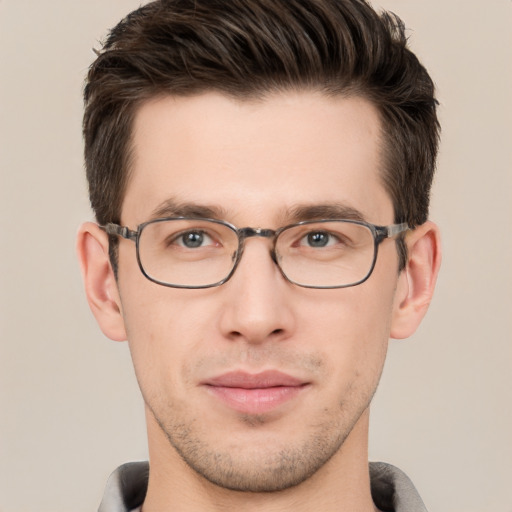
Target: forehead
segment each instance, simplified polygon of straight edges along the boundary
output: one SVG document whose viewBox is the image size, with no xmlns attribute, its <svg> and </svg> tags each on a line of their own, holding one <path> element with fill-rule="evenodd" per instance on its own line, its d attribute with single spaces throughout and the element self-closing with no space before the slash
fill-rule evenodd
<svg viewBox="0 0 512 512">
<path fill-rule="evenodd" d="M 356 97 L 330 97 L 314 92 L 290 92 L 275 94 L 256 100 L 237 100 L 214 92 L 188 97 L 163 97 L 152 99 L 141 106 L 135 115 L 132 138 L 132 165 L 122 210 L 123 223 L 139 223 L 148 219 L 159 206 L 169 201 L 211 207 L 224 212 L 225 219 L 237 223 L 277 222 L 276 217 L 297 206 L 339 203 L 362 212 L 364 217 L 375 223 L 392 221 L 392 206 L 380 180 L 380 121 L 376 109 L 366 100 Z"/>
</svg>

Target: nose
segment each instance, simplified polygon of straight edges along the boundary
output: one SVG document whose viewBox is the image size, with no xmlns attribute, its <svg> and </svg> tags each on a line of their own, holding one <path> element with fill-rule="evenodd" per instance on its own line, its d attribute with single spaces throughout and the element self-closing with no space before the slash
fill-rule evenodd
<svg viewBox="0 0 512 512">
<path fill-rule="evenodd" d="M 220 320 L 221 329 L 224 336 L 233 340 L 244 340 L 248 343 L 261 343 L 271 340 L 284 340 L 290 337 L 295 328 L 295 317 L 293 303 L 294 285 L 285 280 L 270 254 L 270 241 L 260 238 L 251 238 L 246 240 L 243 255 L 234 274 L 229 281 L 222 286 L 224 297 Z"/>
</svg>

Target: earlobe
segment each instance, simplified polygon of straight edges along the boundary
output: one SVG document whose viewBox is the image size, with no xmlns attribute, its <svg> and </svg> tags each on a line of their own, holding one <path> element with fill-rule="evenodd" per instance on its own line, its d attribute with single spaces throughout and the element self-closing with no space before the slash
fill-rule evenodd
<svg viewBox="0 0 512 512">
<path fill-rule="evenodd" d="M 80 264 L 86 294 L 89 305 L 101 329 L 106 336 L 115 341 L 126 341 L 126 333 L 121 308 L 121 304 L 116 281 L 109 259 L 108 250 L 108 236 L 96 224 L 89 222 L 83 224 L 79 229 L 77 236 L 77 253 Z"/>
<path fill-rule="evenodd" d="M 441 250 L 439 230 L 435 224 L 429 221 L 409 233 L 406 238 L 408 253 L 407 263 L 400 275 L 393 307 L 393 314 L 390 334 L 392 338 L 401 339 L 411 336 L 418 327 L 426 312 L 432 298 L 441 262 Z"/>
</svg>

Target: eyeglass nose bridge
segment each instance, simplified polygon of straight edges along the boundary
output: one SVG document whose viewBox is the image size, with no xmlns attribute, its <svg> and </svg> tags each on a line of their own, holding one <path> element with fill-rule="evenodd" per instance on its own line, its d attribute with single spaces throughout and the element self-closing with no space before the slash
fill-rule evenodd
<svg viewBox="0 0 512 512">
<path fill-rule="evenodd" d="M 237 252 L 235 264 L 232 273 L 234 272 L 239 263 L 245 248 L 245 239 L 253 237 L 260 237 L 267 238 L 272 240 L 272 246 L 270 252 L 271 259 L 279 268 L 282 273 L 282 271 L 277 260 L 278 260 L 275 250 L 275 243 L 278 232 L 275 230 L 263 228 L 257 228 L 245 227 L 237 230 L 237 233 L 239 241 L 239 247 Z"/>
<path fill-rule="evenodd" d="M 236 231 L 241 241 L 251 237 L 275 238 L 276 234 L 276 231 L 271 229 L 244 227 L 246 228 L 241 228 Z"/>
</svg>

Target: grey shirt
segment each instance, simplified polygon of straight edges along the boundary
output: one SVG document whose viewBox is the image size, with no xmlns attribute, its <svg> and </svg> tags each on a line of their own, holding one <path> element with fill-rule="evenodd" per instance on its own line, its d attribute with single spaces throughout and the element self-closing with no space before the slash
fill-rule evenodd
<svg viewBox="0 0 512 512">
<path fill-rule="evenodd" d="M 391 465 L 380 462 L 373 462 L 369 464 L 370 472 L 372 497 L 376 506 L 383 512 L 427 512 L 425 506 L 410 479 L 399 469 Z M 129 512 L 137 508 L 143 503 L 147 488 L 149 473 L 149 464 L 145 462 L 133 462 L 121 466 L 109 477 L 103 499 L 97 512 Z"/>
</svg>

